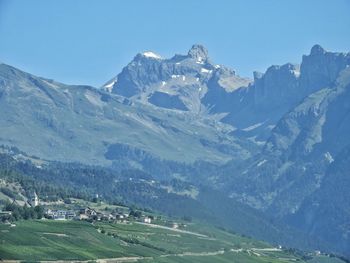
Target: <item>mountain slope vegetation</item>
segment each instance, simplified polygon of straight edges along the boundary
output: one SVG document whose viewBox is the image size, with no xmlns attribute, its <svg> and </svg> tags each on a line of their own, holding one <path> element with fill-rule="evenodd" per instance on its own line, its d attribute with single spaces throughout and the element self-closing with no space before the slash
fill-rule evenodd
<svg viewBox="0 0 350 263">
<path fill-rule="evenodd" d="M 349 187 L 347 165 L 350 141 L 349 97 L 350 83 L 350 54 L 330 52 L 315 44 L 309 55 L 304 55 L 301 64 L 272 65 L 265 73 L 254 72 L 254 80 L 240 76 L 232 69 L 213 63 L 204 46 L 194 44 L 186 55 L 176 55 L 171 58 L 163 58 L 152 52 L 138 53 L 123 70 L 100 88 L 67 85 L 30 74 L 4 64 L 0 64 L 0 143 L 8 147 L 18 147 L 27 157 L 46 163 L 48 168 L 28 170 L 19 169 L 25 176 L 63 186 L 63 177 L 71 190 L 82 187 L 87 195 L 104 190 L 106 199 L 119 198 L 140 205 L 179 215 L 185 210 L 192 216 L 210 219 L 211 222 L 241 229 L 248 234 L 274 241 L 284 240 L 291 244 L 295 241 L 287 239 L 289 228 L 300 233 L 306 243 L 309 239 L 317 240 L 313 247 L 323 244 L 331 250 L 349 256 L 349 215 L 347 211 L 350 201 L 344 191 Z"/>
</svg>

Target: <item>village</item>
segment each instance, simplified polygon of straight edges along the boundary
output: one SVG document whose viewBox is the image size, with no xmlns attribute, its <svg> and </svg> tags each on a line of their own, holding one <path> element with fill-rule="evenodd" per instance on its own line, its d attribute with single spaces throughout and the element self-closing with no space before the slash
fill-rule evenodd
<svg viewBox="0 0 350 263">
<path fill-rule="evenodd" d="M 63 201 L 52 204 L 45 202 L 41 202 L 36 192 L 34 192 L 28 199 L 26 205 L 35 209 L 40 207 L 43 211 L 42 220 L 73 220 L 93 222 L 100 221 L 105 221 L 117 223 L 122 223 L 126 224 L 132 221 L 144 224 L 150 224 L 154 221 L 161 222 L 164 226 L 165 221 L 160 219 L 159 215 L 156 219 L 153 214 L 145 213 L 138 210 L 135 210 L 125 206 L 116 206 L 99 203 L 96 203 L 84 201 L 79 203 L 75 200 L 70 201 L 70 204 L 65 204 Z M 10 219 L 12 215 L 12 211 L 0 211 L 0 217 L 4 223 L 10 223 Z M 177 223 L 169 220 L 166 225 L 174 229 L 178 229 L 179 226 L 184 227 L 187 225 Z M 15 199 L 12 204 L 18 205 Z"/>
</svg>

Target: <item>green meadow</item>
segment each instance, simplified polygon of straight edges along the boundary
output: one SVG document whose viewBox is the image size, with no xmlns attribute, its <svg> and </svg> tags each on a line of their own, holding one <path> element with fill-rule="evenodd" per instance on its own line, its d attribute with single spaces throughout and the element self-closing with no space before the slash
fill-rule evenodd
<svg viewBox="0 0 350 263">
<path fill-rule="evenodd" d="M 240 262 L 304 262 L 301 256 L 274 248 L 266 243 L 243 237 L 209 226 L 193 223 L 182 229 L 174 229 L 161 226 L 140 224 L 135 222 L 121 224 L 109 223 L 97 223 L 93 224 L 85 222 L 74 221 L 35 220 L 37 221 L 17 221 L 15 226 L 0 224 L 0 259 L 5 260 L 34 261 L 55 261 L 59 260 L 70 261 L 80 261 L 108 259 L 107 262 L 120 262 L 123 258 L 124 262 Z M 327 262 L 341 262 L 327 258 Z M 317 258 L 313 258 L 314 262 L 318 262 Z"/>
</svg>

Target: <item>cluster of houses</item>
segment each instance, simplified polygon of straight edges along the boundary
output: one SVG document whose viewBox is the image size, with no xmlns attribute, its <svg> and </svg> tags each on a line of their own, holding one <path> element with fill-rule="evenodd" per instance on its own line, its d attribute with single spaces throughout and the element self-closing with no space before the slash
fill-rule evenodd
<svg viewBox="0 0 350 263">
<path fill-rule="evenodd" d="M 108 210 L 101 212 L 94 209 L 90 207 L 79 209 L 53 209 L 49 208 L 45 209 L 44 214 L 45 218 L 55 220 L 80 220 L 103 221 L 117 221 L 125 223 L 128 219 L 130 217 L 129 213 L 122 212 L 118 211 L 108 211 Z M 35 191 L 28 197 L 27 203 L 32 207 L 35 207 L 40 205 L 39 197 Z M 130 216 L 133 218 L 144 223 L 150 224 L 153 218 L 145 216 L 140 213 L 134 213 Z M 13 212 L 10 211 L 0 211 L 0 218 L 9 218 Z M 13 201 L 16 203 L 16 200 Z"/>
<path fill-rule="evenodd" d="M 129 214 L 114 212 L 109 213 L 105 212 L 106 213 L 99 212 L 92 208 L 88 207 L 83 209 L 75 210 L 53 209 L 45 209 L 45 217 L 49 219 L 58 220 L 99 220 L 97 221 L 104 220 L 110 221 L 113 220 L 118 220 L 123 221 L 130 216 Z M 32 207 L 39 206 L 40 202 L 39 198 L 35 190 L 32 195 L 28 198 L 28 202 Z M 147 218 L 147 222 L 151 223 L 150 219 Z"/>
<path fill-rule="evenodd" d="M 45 214 L 46 218 L 50 219 L 59 220 L 70 220 L 75 219 L 77 215 L 75 211 L 71 210 L 57 210 L 47 209 L 45 212 Z"/>
<path fill-rule="evenodd" d="M 58 220 L 79 220 L 110 221 L 114 221 L 116 220 L 121 222 L 125 222 L 129 217 L 129 213 L 122 213 L 114 211 L 112 212 L 104 211 L 106 212 L 101 212 L 89 207 L 84 208 L 75 211 L 73 210 L 67 210 L 59 209 L 55 210 L 51 209 L 47 209 L 45 212 L 45 217 L 49 219 Z M 146 223 L 151 223 L 151 217 L 143 216 L 139 219 Z"/>
</svg>

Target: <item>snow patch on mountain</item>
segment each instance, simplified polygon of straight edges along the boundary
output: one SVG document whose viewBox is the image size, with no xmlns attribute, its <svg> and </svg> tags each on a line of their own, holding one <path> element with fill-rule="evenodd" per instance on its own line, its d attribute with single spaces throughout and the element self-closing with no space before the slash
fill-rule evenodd
<svg viewBox="0 0 350 263">
<path fill-rule="evenodd" d="M 149 51 L 145 52 L 142 54 L 142 55 L 149 58 L 160 59 L 161 59 L 163 58 L 159 55 L 153 52 Z"/>
<path fill-rule="evenodd" d="M 267 162 L 267 160 L 265 159 L 261 161 L 257 164 L 257 167 L 259 167 L 263 165 L 263 164 Z"/>
<path fill-rule="evenodd" d="M 115 83 L 115 81 L 113 81 L 109 83 L 104 86 L 106 88 L 112 88 Z"/>
<path fill-rule="evenodd" d="M 329 163 L 335 162 L 334 161 L 334 160 L 332 156 L 329 152 L 326 152 L 324 155 L 324 156 Z"/>
<path fill-rule="evenodd" d="M 209 75 L 212 71 L 213 70 L 209 70 L 205 68 L 201 68 L 201 72 L 204 73 L 208 73 Z"/>
<path fill-rule="evenodd" d="M 248 127 L 247 127 L 241 130 L 246 131 L 250 131 L 255 129 L 259 127 L 265 123 L 263 122 L 259 123 L 257 123 Z"/>
</svg>

